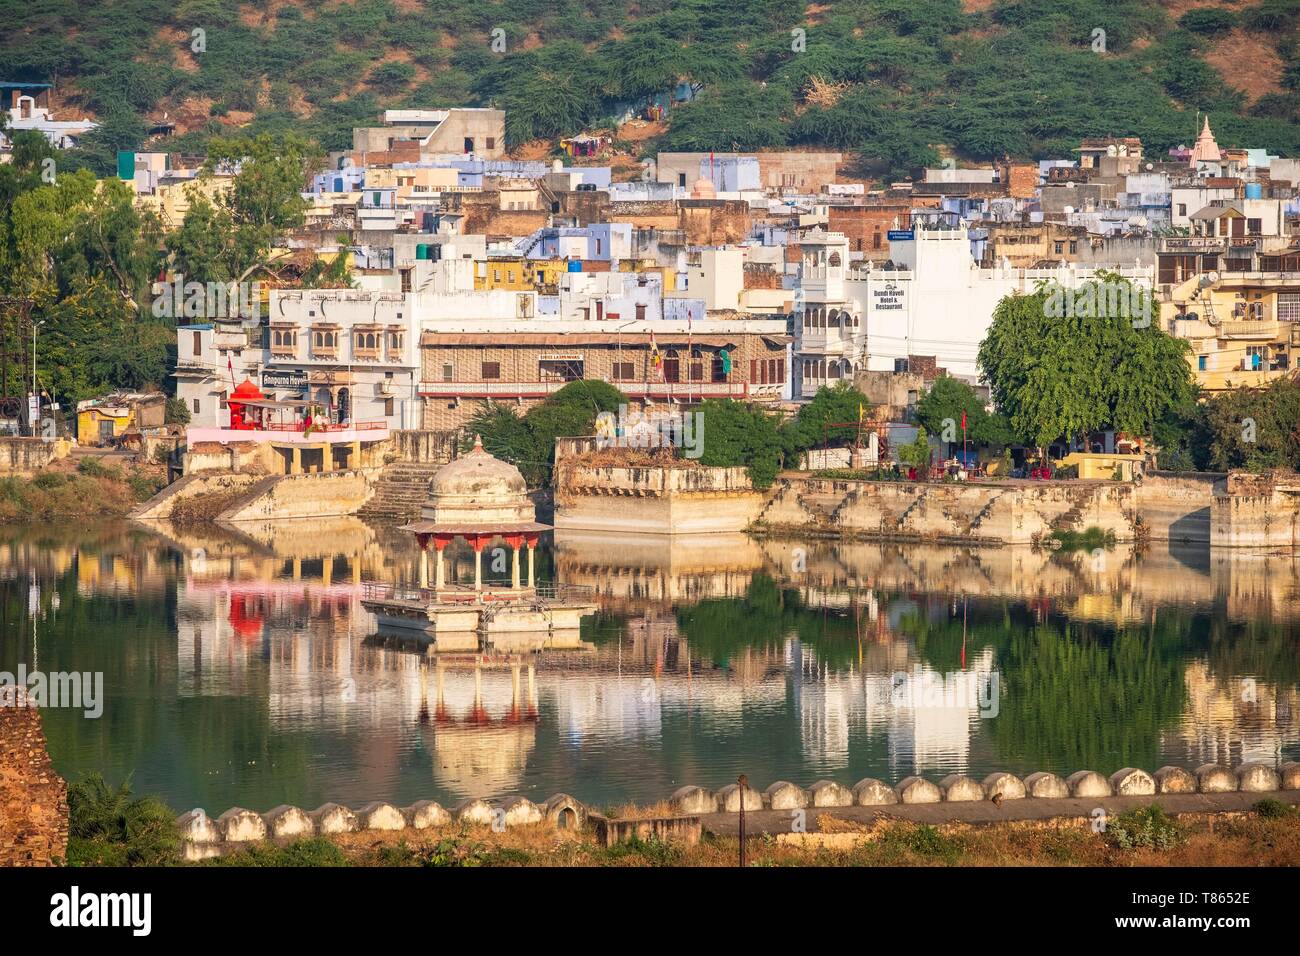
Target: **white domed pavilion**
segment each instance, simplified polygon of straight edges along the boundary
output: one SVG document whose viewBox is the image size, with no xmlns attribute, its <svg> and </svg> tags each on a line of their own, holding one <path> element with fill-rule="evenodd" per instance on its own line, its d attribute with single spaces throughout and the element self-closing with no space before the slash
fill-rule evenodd
<svg viewBox="0 0 1300 956">
<path fill-rule="evenodd" d="M 432 478 L 419 520 L 401 528 L 414 534 L 420 548 L 418 589 L 371 585 L 362 604 L 384 625 L 421 630 L 435 638 L 439 650 L 457 651 L 482 650 L 484 642 L 500 646 L 500 635 L 544 632 L 548 647 L 580 645 L 577 633 L 581 618 L 597 610 L 584 589 L 554 585 L 537 586 L 535 554 L 540 535 L 551 526 L 537 522 L 525 480 L 516 467 L 487 453 L 477 435 L 473 450 L 439 469 Z M 464 540 L 475 552 L 473 584 L 449 580 L 443 551 L 456 539 Z M 485 584 L 481 558 L 484 549 L 501 542 L 512 551 L 510 585 Z M 527 548 L 527 581 L 522 583 L 520 552 Z M 431 544 L 435 553 L 434 581 L 431 588 L 428 551 Z"/>
</svg>

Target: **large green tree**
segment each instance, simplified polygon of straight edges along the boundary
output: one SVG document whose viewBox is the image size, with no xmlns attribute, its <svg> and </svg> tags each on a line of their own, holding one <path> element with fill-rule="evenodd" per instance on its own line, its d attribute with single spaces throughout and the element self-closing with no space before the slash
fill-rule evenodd
<svg viewBox="0 0 1300 956">
<path fill-rule="evenodd" d="M 1185 400 L 1193 387 L 1186 342 L 1173 338 L 1139 315 L 1117 314 L 1110 306 L 1073 309 L 1051 308 L 1052 297 L 1061 291 L 1042 286 L 1033 294 L 1008 296 L 999 303 L 977 357 L 997 410 L 1006 416 L 1014 435 L 1041 448 L 1063 437 L 1075 440 L 1107 426 L 1134 435 L 1148 435 L 1168 410 Z M 1079 291 L 1076 302 L 1113 303 L 1129 297 L 1127 280 L 1105 274 Z"/>
</svg>

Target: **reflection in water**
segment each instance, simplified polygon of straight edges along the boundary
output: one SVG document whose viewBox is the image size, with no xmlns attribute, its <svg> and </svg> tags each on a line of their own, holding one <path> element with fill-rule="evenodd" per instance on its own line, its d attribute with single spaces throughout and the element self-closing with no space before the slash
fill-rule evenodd
<svg viewBox="0 0 1300 956">
<path fill-rule="evenodd" d="M 685 782 L 718 787 L 743 772 L 759 783 L 963 773 L 1097 770 L 1300 757 L 1297 690 L 1300 667 L 1300 564 L 1292 557 L 1115 550 L 1103 556 L 859 543 L 757 541 L 740 535 L 677 540 L 558 533 L 540 559 L 540 579 L 594 587 L 603 611 L 583 627 L 584 648 L 527 653 L 432 654 L 413 638 L 382 634 L 359 602 L 364 581 L 414 583 L 418 574 L 414 544 L 393 529 L 343 520 L 281 523 L 234 532 L 116 525 L 8 530 L 0 539 L 0 669 L 102 670 L 108 699 L 101 719 L 51 710 L 45 715 L 55 764 L 65 775 L 95 768 L 184 808 L 438 799 L 523 793 L 537 800 L 564 789 L 596 803 L 660 799 Z"/>
</svg>

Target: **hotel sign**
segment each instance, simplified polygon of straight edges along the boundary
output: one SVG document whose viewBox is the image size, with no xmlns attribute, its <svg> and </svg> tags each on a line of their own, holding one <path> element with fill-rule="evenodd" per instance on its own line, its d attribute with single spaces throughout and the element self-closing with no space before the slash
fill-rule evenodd
<svg viewBox="0 0 1300 956">
<path fill-rule="evenodd" d="M 872 288 L 872 307 L 877 311 L 904 310 L 903 294 L 905 289 L 890 281 L 884 288 Z"/>
<path fill-rule="evenodd" d="M 915 239 L 915 235 L 913 230 L 888 230 L 887 235 L 888 241 L 909 241 Z"/>
<path fill-rule="evenodd" d="M 305 369 L 277 369 L 275 370 L 264 370 L 262 374 L 262 384 L 264 388 L 304 389 L 308 388 L 308 375 Z"/>
</svg>

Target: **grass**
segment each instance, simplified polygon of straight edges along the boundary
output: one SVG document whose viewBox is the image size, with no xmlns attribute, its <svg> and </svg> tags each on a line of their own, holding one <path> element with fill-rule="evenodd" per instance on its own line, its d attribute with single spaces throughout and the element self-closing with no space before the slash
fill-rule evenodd
<svg viewBox="0 0 1300 956">
<path fill-rule="evenodd" d="M 83 457 L 72 470 L 62 462 L 29 478 L 12 476 L 0 479 L 0 523 L 21 523 L 81 517 L 121 517 L 136 504 L 149 499 L 166 484 L 165 471 L 154 465 L 124 467 L 106 464 L 93 457 Z"/>
<path fill-rule="evenodd" d="M 1111 550 L 1115 547 L 1116 541 L 1114 533 L 1092 525 L 1083 532 L 1068 530 L 1054 530 L 1046 537 L 1059 543 L 1058 551 L 1065 553 L 1079 551 Z"/>
</svg>

